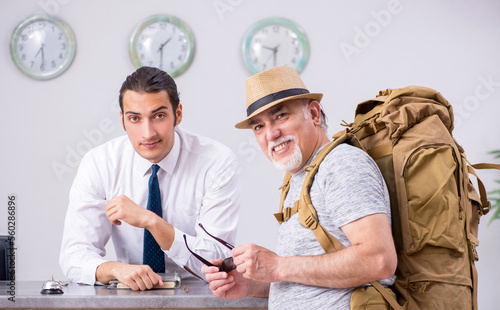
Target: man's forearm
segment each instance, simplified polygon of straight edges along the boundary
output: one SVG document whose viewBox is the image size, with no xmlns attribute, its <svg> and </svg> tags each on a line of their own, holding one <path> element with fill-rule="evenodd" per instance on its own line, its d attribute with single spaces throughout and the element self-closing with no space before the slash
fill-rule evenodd
<svg viewBox="0 0 500 310">
<path fill-rule="evenodd" d="M 114 271 L 120 264 L 124 264 L 120 262 L 105 262 L 103 263 L 97 267 L 96 272 L 96 281 L 97 281 L 104 284 L 108 284 L 110 282 L 109 281 L 117 279 L 118 278 L 114 275 Z"/>
<path fill-rule="evenodd" d="M 323 255 L 311 256 L 281 257 L 277 273 L 278 281 L 290 281 L 310 285 L 334 288 L 342 288 L 358 286 L 372 281 L 391 278 L 396 268 L 397 260 L 392 240 L 388 238 L 387 242 L 374 240 L 370 242 L 354 243 L 350 246 L 339 251 Z"/>
<path fill-rule="evenodd" d="M 158 244 L 162 249 L 166 251 L 170 250 L 175 238 L 175 230 L 173 226 L 158 216 L 154 216 L 148 223 L 145 228 L 150 232 L 155 239 Z"/>
</svg>

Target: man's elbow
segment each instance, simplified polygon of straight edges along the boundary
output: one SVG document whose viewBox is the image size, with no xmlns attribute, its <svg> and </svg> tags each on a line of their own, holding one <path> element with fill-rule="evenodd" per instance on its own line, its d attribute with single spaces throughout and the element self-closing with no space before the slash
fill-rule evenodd
<svg viewBox="0 0 500 310">
<path fill-rule="evenodd" d="M 387 279 L 391 278 L 394 274 L 396 270 L 397 266 L 397 257 L 395 253 L 386 253 L 379 255 L 379 256 L 377 260 L 377 265 L 375 269 L 377 272 L 376 276 L 377 280 L 382 279 Z"/>
</svg>

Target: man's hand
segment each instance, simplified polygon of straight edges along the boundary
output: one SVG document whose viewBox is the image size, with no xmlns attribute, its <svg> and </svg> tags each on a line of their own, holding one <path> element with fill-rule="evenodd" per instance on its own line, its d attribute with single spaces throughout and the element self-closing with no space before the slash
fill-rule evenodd
<svg viewBox="0 0 500 310">
<path fill-rule="evenodd" d="M 121 225 L 121 221 L 124 221 L 129 224 L 135 227 L 142 228 L 148 228 L 151 222 L 154 217 L 158 217 L 155 213 L 140 206 L 135 203 L 130 199 L 126 196 L 122 195 L 108 201 L 106 208 L 106 215 L 110 222 L 115 225 Z"/>
<path fill-rule="evenodd" d="M 235 247 L 232 251 L 233 257 L 233 261 L 237 267 L 237 271 L 242 274 L 245 278 L 257 281 L 269 283 L 274 282 L 281 281 L 278 274 L 277 274 L 280 263 L 281 257 L 275 253 L 263 247 L 252 244 L 243 245 Z"/>
<path fill-rule="evenodd" d="M 209 282 L 209 286 L 214 295 L 221 298 L 232 299 L 236 299 L 249 296 L 258 297 L 267 297 L 269 292 L 269 284 L 257 282 L 244 278 L 242 274 L 234 270 L 229 273 L 219 271 L 219 267 L 216 267 L 204 265 L 201 270 L 205 275 L 206 280 Z M 216 260 L 209 260 L 213 264 L 219 266 L 222 264 L 223 259 Z"/>
<path fill-rule="evenodd" d="M 118 262 L 107 262 L 98 266 L 96 273 L 96 279 L 100 282 L 106 284 L 111 280 L 115 279 L 128 286 L 133 290 L 142 290 L 151 289 L 154 285 L 158 284 L 162 287 L 164 285 L 160 275 L 156 273 L 147 265 L 134 265 Z"/>
<path fill-rule="evenodd" d="M 147 229 L 153 236 L 163 250 L 169 250 L 175 238 L 175 231 L 173 226 L 153 212 L 138 205 L 126 196 L 122 195 L 108 201 L 106 208 L 106 216 L 111 223 L 115 225 L 121 225 L 121 221 L 124 221 L 130 225 L 135 227 Z"/>
</svg>

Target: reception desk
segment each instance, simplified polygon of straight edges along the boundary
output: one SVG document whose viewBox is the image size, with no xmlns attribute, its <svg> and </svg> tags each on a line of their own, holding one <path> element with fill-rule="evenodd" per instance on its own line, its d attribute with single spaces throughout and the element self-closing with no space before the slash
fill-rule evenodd
<svg viewBox="0 0 500 310">
<path fill-rule="evenodd" d="M 63 294 L 41 294 L 43 281 L 19 281 L 15 283 L 15 292 L 10 289 L 9 282 L 0 281 L 0 308 L 59 309 L 128 309 L 258 309 L 267 309 L 267 298 L 246 298 L 235 300 L 228 300 L 215 297 L 208 288 L 208 284 L 198 280 L 184 280 L 179 288 L 143 291 L 134 291 L 123 289 L 109 288 L 105 286 L 90 286 L 71 283 L 63 286 Z"/>
</svg>

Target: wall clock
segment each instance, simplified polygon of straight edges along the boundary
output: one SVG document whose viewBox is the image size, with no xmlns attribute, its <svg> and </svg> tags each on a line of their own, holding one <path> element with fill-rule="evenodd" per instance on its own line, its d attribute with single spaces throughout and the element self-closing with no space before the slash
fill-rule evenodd
<svg viewBox="0 0 500 310">
<path fill-rule="evenodd" d="M 302 71 L 308 60 L 309 54 L 309 45 L 308 40 L 303 30 L 294 22 L 285 18 L 271 17 L 259 21 L 249 28 L 245 34 L 242 44 L 242 53 L 245 65 L 252 74 L 254 74 L 275 66 L 282 65 L 287 65 L 292 67 L 299 73 Z"/>
<path fill-rule="evenodd" d="M 192 61 L 195 49 L 195 41 L 194 36 L 188 25 L 181 20 L 173 16 L 162 14 L 148 17 L 136 26 L 131 36 L 129 44 L 129 52 L 132 62 L 136 68 L 143 66 L 150 66 L 159 68 L 165 71 L 173 77 L 180 75 L 188 68 Z"/>
<path fill-rule="evenodd" d="M 28 17 L 19 23 L 13 32 L 10 41 L 10 51 L 12 59 L 19 70 L 28 76 L 35 79 L 44 80 L 54 78 L 58 76 L 68 69 L 74 59 L 76 47 L 75 39 L 72 31 L 66 23 L 58 18 L 40 14 L 36 14 Z"/>
</svg>

